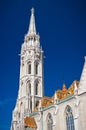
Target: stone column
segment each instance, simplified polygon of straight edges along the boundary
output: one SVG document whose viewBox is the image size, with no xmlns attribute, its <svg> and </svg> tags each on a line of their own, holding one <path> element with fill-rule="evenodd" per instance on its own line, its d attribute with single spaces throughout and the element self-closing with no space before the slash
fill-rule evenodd
<svg viewBox="0 0 86 130">
<path fill-rule="evenodd" d="M 75 130 L 79 130 L 78 127 L 78 117 L 75 117 L 74 120 Z"/>
</svg>

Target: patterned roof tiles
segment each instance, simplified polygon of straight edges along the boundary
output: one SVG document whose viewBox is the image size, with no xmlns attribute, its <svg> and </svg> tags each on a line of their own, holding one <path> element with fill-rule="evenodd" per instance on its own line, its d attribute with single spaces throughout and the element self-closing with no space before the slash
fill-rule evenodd
<svg viewBox="0 0 86 130">
<path fill-rule="evenodd" d="M 36 130 L 37 126 L 35 120 L 33 117 L 26 117 L 24 120 L 24 122 L 25 126 L 31 128 L 35 128 Z"/>
</svg>

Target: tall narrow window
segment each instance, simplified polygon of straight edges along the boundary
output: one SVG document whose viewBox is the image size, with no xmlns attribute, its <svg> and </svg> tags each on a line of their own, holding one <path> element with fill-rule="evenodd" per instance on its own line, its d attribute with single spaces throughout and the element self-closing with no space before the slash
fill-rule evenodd
<svg viewBox="0 0 86 130">
<path fill-rule="evenodd" d="M 29 64 L 29 71 L 28 69 L 29 72 L 27 73 L 31 74 L 31 64 Z"/>
<path fill-rule="evenodd" d="M 31 65 L 30 63 L 28 67 L 30 67 L 28 69 L 28 73 L 31 74 Z"/>
<path fill-rule="evenodd" d="M 39 101 L 36 101 L 35 107 L 36 105 L 36 108 L 39 104 Z"/>
<path fill-rule="evenodd" d="M 35 73 L 38 74 L 38 63 L 36 63 L 35 69 Z"/>
<path fill-rule="evenodd" d="M 74 120 L 72 110 L 70 106 L 67 106 L 66 109 L 66 124 L 67 130 L 75 130 L 74 125 Z"/>
<path fill-rule="evenodd" d="M 25 92 L 29 95 L 31 95 L 31 85 L 30 81 L 28 81 L 26 87 L 26 91 L 28 92 Z"/>
<path fill-rule="evenodd" d="M 18 118 L 20 118 L 20 111 L 18 114 Z"/>
<path fill-rule="evenodd" d="M 23 111 L 23 103 L 21 101 L 20 108 L 20 113 L 24 112 Z"/>
<path fill-rule="evenodd" d="M 30 99 L 30 112 L 32 112 L 32 101 Z"/>
<path fill-rule="evenodd" d="M 36 82 L 35 91 L 35 95 L 38 95 L 38 82 Z"/>
<path fill-rule="evenodd" d="M 29 93 L 31 96 L 31 83 L 29 83 L 28 87 L 29 85 Z"/>
<path fill-rule="evenodd" d="M 47 130 L 53 130 L 53 122 L 51 114 L 49 113 L 47 117 Z"/>
</svg>

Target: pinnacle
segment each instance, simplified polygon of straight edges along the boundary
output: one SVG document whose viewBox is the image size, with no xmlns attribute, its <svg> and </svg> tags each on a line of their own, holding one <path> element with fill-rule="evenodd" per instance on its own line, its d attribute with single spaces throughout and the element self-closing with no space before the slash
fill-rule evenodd
<svg viewBox="0 0 86 130">
<path fill-rule="evenodd" d="M 36 29 L 35 22 L 34 9 L 33 7 L 31 10 L 31 15 L 30 20 L 29 29 L 28 33 L 31 34 L 36 34 Z"/>
<path fill-rule="evenodd" d="M 31 14 L 34 14 L 34 8 L 31 9 Z"/>
</svg>

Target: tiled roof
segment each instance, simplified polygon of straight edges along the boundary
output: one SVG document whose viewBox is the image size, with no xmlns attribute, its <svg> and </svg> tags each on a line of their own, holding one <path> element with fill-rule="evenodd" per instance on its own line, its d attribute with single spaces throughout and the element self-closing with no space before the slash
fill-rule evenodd
<svg viewBox="0 0 86 130">
<path fill-rule="evenodd" d="M 58 100 L 61 100 L 68 97 L 69 96 L 74 95 L 74 81 L 71 86 L 67 89 L 66 85 L 64 83 L 62 89 L 63 90 L 57 90 L 57 94 Z M 75 81 L 77 86 L 78 86 L 79 82 L 80 81 L 75 80 L 77 81 Z"/>
<path fill-rule="evenodd" d="M 79 84 L 79 80 L 78 82 L 77 80 L 73 82 L 71 86 L 67 89 L 66 85 L 64 84 L 63 83 L 62 90 L 57 90 L 56 92 L 58 100 L 59 101 L 64 99 L 70 96 L 74 95 L 74 82 L 76 82 L 77 87 Z M 44 108 L 54 103 L 54 95 L 51 97 L 43 97 L 41 100 L 41 107 Z M 34 111 L 38 111 L 38 105 L 34 110 Z"/>
<path fill-rule="evenodd" d="M 53 102 L 52 98 L 46 96 L 42 98 L 41 101 L 41 107 L 44 108 L 52 104 Z M 38 106 L 34 108 L 33 112 L 39 111 L 38 110 L 39 104 Z"/>
<path fill-rule="evenodd" d="M 36 130 L 37 126 L 35 120 L 33 117 L 26 117 L 24 120 L 24 122 L 25 126 L 31 128 L 35 128 Z"/>
<path fill-rule="evenodd" d="M 43 97 L 41 101 L 41 104 L 42 108 L 49 106 L 51 103 L 52 105 L 52 98 L 48 97 Z"/>
</svg>

